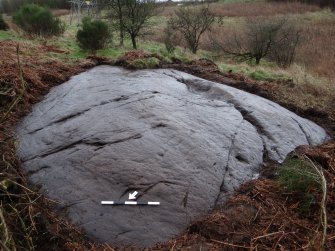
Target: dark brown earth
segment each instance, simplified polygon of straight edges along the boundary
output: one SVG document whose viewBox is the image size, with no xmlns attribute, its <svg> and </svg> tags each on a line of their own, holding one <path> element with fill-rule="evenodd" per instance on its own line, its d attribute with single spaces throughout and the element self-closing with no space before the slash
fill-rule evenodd
<svg viewBox="0 0 335 251">
<path fill-rule="evenodd" d="M 0 194 L 1 204 L 0 208 L 5 220 L 5 224 L 0 224 L 0 246 L 15 247 L 19 250 L 32 249 L 33 245 L 37 250 L 138 250 L 134 247 L 117 248 L 95 243 L 87 239 L 81 231 L 67 222 L 64 215 L 59 215 L 53 211 L 54 203 L 39 193 L 37 188 L 28 183 L 26 177 L 21 171 L 20 164 L 16 157 L 13 130 L 18 120 L 29 111 L 32 105 L 40 100 L 52 86 L 63 83 L 71 76 L 99 64 L 109 63 L 109 59 L 91 58 L 84 62 L 66 63 L 46 58 L 45 53 L 51 50 L 55 53 L 65 53 L 56 48 L 19 43 L 20 67 L 18 62 L 16 42 L 4 41 L 0 43 L 2 57 L 0 59 L 1 119 L 0 126 Z M 267 175 L 262 178 L 243 185 L 235 196 L 231 198 L 224 208 L 219 208 L 211 214 L 193 223 L 184 234 L 166 243 L 157 246 L 151 250 L 214 250 L 301 250 L 307 248 L 310 240 L 314 240 L 314 250 L 317 250 L 321 239 L 321 228 L 317 229 L 319 221 L 319 204 L 315 202 L 315 207 L 308 217 L 299 215 L 296 210 L 300 203 L 299 195 L 285 193 L 275 180 L 265 177 L 272 177 L 276 166 L 268 162 L 263 169 Z M 171 64 L 161 63 L 162 67 L 169 67 L 185 71 L 209 80 L 228 83 L 230 85 L 270 99 L 326 128 L 331 136 L 335 135 L 334 110 L 327 110 L 303 109 L 281 100 L 277 100 L 274 94 L 278 83 L 264 83 L 260 84 L 241 75 L 220 73 L 213 61 L 201 60 L 184 63 L 176 61 Z M 319 147 L 303 147 L 298 150 L 297 157 L 304 153 L 321 165 L 328 182 L 327 210 L 328 216 L 328 230 L 326 238 L 326 250 L 335 250 L 335 142 L 331 141 Z M 138 58 L 135 52 L 127 60 L 123 60 L 123 66 L 131 65 L 131 58 Z M 317 193 L 316 202 L 321 201 L 321 195 Z M 20 77 L 20 68 L 22 72 L 23 82 Z"/>
</svg>

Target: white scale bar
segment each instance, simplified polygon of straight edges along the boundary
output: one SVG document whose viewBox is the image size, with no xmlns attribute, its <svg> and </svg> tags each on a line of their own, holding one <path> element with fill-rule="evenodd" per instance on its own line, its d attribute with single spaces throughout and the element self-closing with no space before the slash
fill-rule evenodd
<svg viewBox="0 0 335 251">
<path fill-rule="evenodd" d="M 101 204 L 104 205 L 150 205 L 155 206 L 160 205 L 160 202 L 150 202 L 152 201 L 146 202 L 129 201 L 120 202 L 110 201 L 101 201 Z"/>
</svg>

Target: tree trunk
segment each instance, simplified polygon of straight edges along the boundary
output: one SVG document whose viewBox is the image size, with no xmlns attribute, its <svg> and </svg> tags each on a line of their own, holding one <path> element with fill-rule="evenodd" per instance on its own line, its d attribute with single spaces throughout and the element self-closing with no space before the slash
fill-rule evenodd
<svg viewBox="0 0 335 251">
<path fill-rule="evenodd" d="M 122 10 L 122 6 L 120 1 L 117 2 L 118 6 L 118 11 L 119 21 L 120 37 L 120 46 L 123 46 L 124 44 L 124 32 L 123 21 Z"/>
<path fill-rule="evenodd" d="M 131 39 L 133 47 L 133 49 L 137 49 L 136 38 L 135 36 L 131 35 Z"/>
<path fill-rule="evenodd" d="M 120 44 L 118 45 L 123 46 L 124 44 L 124 33 L 123 28 L 120 23 Z"/>
</svg>

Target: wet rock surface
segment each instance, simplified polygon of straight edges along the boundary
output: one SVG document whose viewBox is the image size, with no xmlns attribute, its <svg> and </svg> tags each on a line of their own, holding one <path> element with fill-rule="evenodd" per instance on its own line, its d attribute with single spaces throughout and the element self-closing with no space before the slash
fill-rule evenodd
<svg viewBox="0 0 335 251">
<path fill-rule="evenodd" d="M 288 153 L 300 145 L 314 145 L 322 143 L 327 137 L 324 130 L 312 122 L 302 118 L 272 102 L 262 98 L 227 86 L 214 83 L 174 70 L 131 71 L 109 66 L 99 66 L 77 76 L 66 83 L 52 89 L 42 102 L 34 106 L 32 113 L 24 119 L 17 129 L 20 156 L 24 167 L 33 183 L 40 184 L 48 196 L 59 201 L 71 220 L 86 230 L 89 235 L 101 241 L 119 245 L 132 245 L 149 246 L 168 239 L 183 231 L 191 221 L 204 214 L 226 199 L 242 182 L 257 177 L 264 155 L 279 162 L 283 161 Z M 103 206 L 99 203 L 103 200 L 126 201 L 129 192 L 139 191 L 138 202 L 159 201 L 161 206 Z"/>
</svg>

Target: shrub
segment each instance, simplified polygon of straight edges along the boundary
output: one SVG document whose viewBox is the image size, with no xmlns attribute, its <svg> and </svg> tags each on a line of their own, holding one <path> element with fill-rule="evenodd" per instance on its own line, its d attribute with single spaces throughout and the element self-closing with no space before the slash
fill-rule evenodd
<svg viewBox="0 0 335 251">
<path fill-rule="evenodd" d="M 102 49 L 106 47 L 111 40 L 111 33 L 108 26 L 105 22 L 99 20 L 95 20 L 93 21 L 89 18 L 84 18 L 83 20 L 81 29 L 79 29 L 76 36 L 78 44 L 82 49 L 87 50 L 94 52 L 100 49 Z"/>
<path fill-rule="evenodd" d="M 0 30 L 7 30 L 8 28 L 8 26 L 4 20 L 2 14 L 0 14 Z"/>
<path fill-rule="evenodd" d="M 59 18 L 53 16 L 53 15 L 49 9 L 44 7 L 33 4 L 28 4 L 21 7 L 16 13 L 13 18 L 14 22 L 18 25 L 25 31 L 30 34 L 38 35 L 48 37 L 46 36 L 58 35 L 62 34 L 65 30 L 65 26 Z"/>
<path fill-rule="evenodd" d="M 168 22 L 167 26 L 165 27 L 164 32 L 163 38 L 166 49 L 168 53 L 172 53 L 175 51 L 176 47 L 177 44 L 179 43 L 178 38 L 178 37 L 175 30 L 173 28 L 171 22 Z"/>
</svg>

